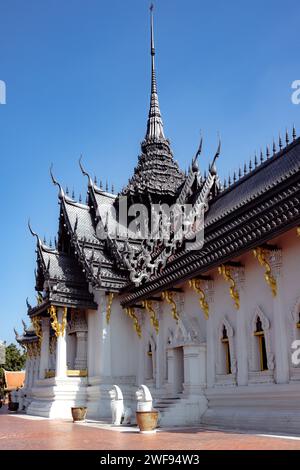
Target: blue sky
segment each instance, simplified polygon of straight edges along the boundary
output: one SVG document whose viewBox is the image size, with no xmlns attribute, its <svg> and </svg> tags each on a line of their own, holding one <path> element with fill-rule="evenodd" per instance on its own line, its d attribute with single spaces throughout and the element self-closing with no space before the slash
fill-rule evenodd
<svg viewBox="0 0 300 470">
<path fill-rule="evenodd" d="M 21 328 L 21 318 L 26 319 L 26 296 L 34 304 L 35 241 L 27 231 L 27 218 L 31 218 L 33 227 L 42 237 L 53 238 L 57 230 L 58 216 L 57 191 L 50 181 L 49 166 L 53 161 L 56 177 L 77 194 L 86 192 L 86 182 L 78 168 L 78 156 L 83 153 L 86 169 L 120 189 L 132 173 L 140 150 L 139 145 L 145 133 L 149 98 L 150 73 L 149 38 L 149 1 L 143 0 L 0 0 L 0 79 L 7 83 L 7 105 L 0 105 L 1 225 L 0 340 L 14 340 L 13 327 Z M 197 147 L 201 128 L 204 138 L 204 149 L 201 164 L 205 170 L 217 146 L 217 132 L 221 134 L 223 147 L 218 169 L 221 176 L 226 176 L 271 142 L 274 136 L 295 124 L 300 130 L 300 107 L 291 103 L 291 83 L 300 78 L 299 56 L 300 44 L 299 26 L 300 4 L 298 0 L 214 0 L 155 0 L 155 30 L 158 89 L 166 136 L 170 138 L 175 157 L 182 168 L 187 167 Z"/>
</svg>

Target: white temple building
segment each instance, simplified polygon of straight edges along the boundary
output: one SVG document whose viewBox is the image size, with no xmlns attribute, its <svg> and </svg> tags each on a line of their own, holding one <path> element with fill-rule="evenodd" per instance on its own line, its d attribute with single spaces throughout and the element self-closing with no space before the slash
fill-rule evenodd
<svg viewBox="0 0 300 470">
<path fill-rule="evenodd" d="M 219 146 L 206 174 L 201 174 L 202 141 L 187 173 L 182 172 L 173 157 L 169 140 L 165 137 L 157 93 L 154 59 L 153 17 L 151 12 L 151 100 L 146 133 L 137 165 L 129 182 L 119 194 L 113 194 L 93 181 L 80 161 L 80 168 L 88 183 L 87 200 L 78 202 L 69 196 L 52 174 L 53 183 L 58 187 L 60 214 L 57 240 L 54 247 L 47 246 L 29 227 L 36 239 L 37 255 L 36 287 L 39 303 L 33 307 L 27 303 L 31 325 L 16 339 L 27 349 L 26 382 L 22 391 L 27 414 L 56 418 L 70 418 L 70 406 L 87 406 L 88 418 L 102 420 L 111 417 L 109 389 L 116 383 L 122 391 L 126 406 L 136 409 L 135 391 L 142 383 L 149 387 L 156 407 L 161 413 L 160 426 L 201 425 L 269 431 L 300 432 L 300 368 L 295 340 L 300 340 L 300 285 L 299 280 L 300 248 L 300 142 L 295 130 L 242 169 L 223 185 L 217 174 L 217 163 L 221 150 Z M 176 224 L 171 217 L 169 239 L 144 237 L 142 220 L 135 224 L 136 230 L 128 230 L 120 219 L 124 199 L 127 203 L 128 220 L 134 221 L 135 205 L 141 204 L 149 211 L 155 205 L 189 205 L 189 231 L 180 239 L 176 239 Z M 193 249 L 187 248 L 192 234 L 196 237 L 195 220 L 204 213 L 204 243 L 197 240 Z M 122 235 L 114 230 L 117 223 L 126 231 Z"/>
</svg>

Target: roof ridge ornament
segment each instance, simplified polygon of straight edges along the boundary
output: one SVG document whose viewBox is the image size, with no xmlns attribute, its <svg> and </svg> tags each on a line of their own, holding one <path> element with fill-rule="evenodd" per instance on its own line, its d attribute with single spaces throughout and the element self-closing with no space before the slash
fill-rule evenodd
<svg viewBox="0 0 300 470">
<path fill-rule="evenodd" d="M 88 177 L 89 183 L 89 187 L 93 187 L 94 186 L 93 183 L 92 179 L 90 175 L 84 168 L 82 162 L 82 155 L 81 153 L 79 160 L 79 166 L 81 171 L 83 175 Z"/>
<path fill-rule="evenodd" d="M 50 174 L 52 181 L 54 185 L 58 186 L 59 190 L 59 199 L 64 199 L 65 196 L 64 191 L 61 185 L 56 179 L 53 174 L 53 163 L 51 163 L 50 170 Z"/>
<path fill-rule="evenodd" d="M 28 227 L 30 232 L 32 236 L 36 238 L 37 242 L 37 243 L 40 247 L 41 243 L 41 240 L 36 232 L 34 231 L 33 230 L 31 226 L 30 219 L 28 219 Z"/>
</svg>

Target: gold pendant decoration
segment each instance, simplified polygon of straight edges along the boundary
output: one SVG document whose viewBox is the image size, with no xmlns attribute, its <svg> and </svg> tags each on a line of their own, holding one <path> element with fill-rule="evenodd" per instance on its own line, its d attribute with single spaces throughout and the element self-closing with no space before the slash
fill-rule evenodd
<svg viewBox="0 0 300 470">
<path fill-rule="evenodd" d="M 157 317 L 154 309 L 151 300 L 146 300 L 142 302 L 142 305 L 146 310 L 150 316 L 150 320 L 152 325 L 155 329 L 157 335 L 159 332 L 159 321 Z"/>
<path fill-rule="evenodd" d="M 57 316 L 56 307 L 52 306 L 48 309 L 48 312 L 50 316 L 51 326 L 55 333 L 56 338 L 57 337 L 62 336 L 64 335 L 67 319 L 67 307 L 64 307 L 63 312 L 62 318 L 62 322 L 60 324 L 57 318 Z"/>
<path fill-rule="evenodd" d="M 109 292 L 108 297 L 106 311 L 106 320 L 107 324 L 109 324 L 111 315 L 111 311 L 112 303 L 114 298 L 114 294 L 113 292 Z"/>
<path fill-rule="evenodd" d="M 223 275 L 224 280 L 230 283 L 230 295 L 233 300 L 234 300 L 235 307 L 238 311 L 240 307 L 240 298 L 239 293 L 236 286 L 236 283 L 233 277 L 232 278 L 231 267 L 227 265 L 222 264 L 218 269 L 219 274 Z"/>
<path fill-rule="evenodd" d="M 206 320 L 208 320 L 209 316 L 209 305 L 205 297 L 205 292 L 201 286 L 201 280 L 199 279 L 192 279 L 190 280 L 189 281 L 189 285 L 199 296 L 200 294 L 199 302 L 200 306 L 203 311 Z"/>
<path fill-rule="evenodd" d="M 172 306 L 172 310 L 171 311 L 173 318 L 176 322 L 178 325 L 179 317 L 179 316 L 177 312 L 177 308 L 176 303 L 173 298 L 173 293 L 169 291 L 166 291 L 162 293 L 162 298 L 164 301 L 165 299 L 167 303 Z"/>
<path fill-rule="evenodd" d="M 265 272 L 264 276 L 267 283 L 271 289 L 272 293 L 274 297 L 277 295 L 277 284 L 276 280 L 272 274 L 272 272 L 270 264 L 267 259 L 268 254 L 269 252 L 270 251 L 266 249 L 261 247 L 257 247 L 257 248 L 253 250 L 253 254 L 257 259 L 261 266 L 265 268 Z"/>
<path fill-rule="evenodd" d="M 125 308 L 125 310 L 128 316 L 132 319 L 134 324 L 134 328 L 136 332 L 140 339 L 142 336 L 142 330 L 137 317 L 135 313 L 135 311 L 133 307 L 127 307 L 129 308 Z"/>
<path fill-rule="evenodd" d="M 31 318 L 32 324 L 34 328 L 36 336 L 38 337 L 40 344 L 42 340 L 42 333 L 41 318 L 38 316 Z"/>
</svg>

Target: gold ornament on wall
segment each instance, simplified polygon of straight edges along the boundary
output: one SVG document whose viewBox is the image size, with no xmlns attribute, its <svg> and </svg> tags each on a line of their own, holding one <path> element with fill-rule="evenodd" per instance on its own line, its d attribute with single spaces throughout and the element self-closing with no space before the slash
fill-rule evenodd
<svg viewBox="0 0 300 470">
<path fill-rule="evenodd" d="M 106 320 L 107 324 L 109 324 L 111 315 L 111 309 L 114 297 L 114 293 L 113 292 L 109 292 L 108 297 L 106 311 Z"/>
<path fill-rule="evenodd" d="M 218 269 L 219 274 L 223 276 L 224 280 L 230 283 L 230 295 L 233 300 L 234 300 L 234 304 L 236 309 L 239 310 L 240 306 L 240 298 L 239 293 L 236 286 L 236 282 L 233 277 L 232 274 L 232 270 L 230 266 L 222 264 Z"/>
<path fill-rule="evenodd" d="M 152 325 L 154 328 L 157 335 L 159 332 L 159 321 L 157 317 L 151 300 L 146 300 L 142 302 L 143 309 L 144 307 L 150 316 L 150 320 Z"/>
<path fill-rule="evenodd" d="M 276 280 L 272 274 L 272 272 L 270 264 L 267 259 L 269 251 L 269 250 L 266 249 L 261 247 L 256 247 L 253 251 L 254 256 L 256 257 L 261 266 L 265 268 L 265 272 L 264 276 L 267 283 L 271 289 L 272 293 L 274 297 L 277 295 L 277 284 Z"/>
<path fill-rule="evenodd" d="M 41 318 L 38 316 L 36 316 L 31 318 L 32 324 L 34 328 L 35 333 L 39 340 L 40 343 L 42 340 L 42 333 Z"/>
<path fill-rule="evenodd" d="M 134 328 L 136 332 L 140 339 L 142 336 L 142 330 L 137 317 L 135 313 L 135 311 L 133 307 L 129 307 L 125 308 L 125 310 L 130 319 L 132 319 L 134 324 Z"/>
<path fill-rule="evenodd" d="M 63 336 L 65 331 L 67 320 L 67 307 L 64 307 L 63 310 L 62 320 L 60 324 L 57 318 L 57 313 L 56 308 L 55 306 L 51 306 L 48 310 L 48 312 L 50 316 L 51 326 L 55 333 L 56 337 Z"/>
<path fill-rule="evenodd" d="M 189 285 L 199 296 L 200 294 L 199 303 L 201 308 L 204 314 L 206 320 L 208 320 L 209 316 L 209 305 L 206 299 L 204 290 L 202 287 L 202 283 L 200 279 L 192 279 L 190 280 L 189 281 Z"/>
<path fill-rule="evenodd" d="M 166 302 L 172 307 L 171 312 L 173 318 L 176 322 L 178 324 L 180 318 L 177 312 L 177 307 L 176 303 L 173 298 L 173 293 L 170 291 L 166 291 L 162 293 L 162 299 L 167 301 Z"/>
</svg>

